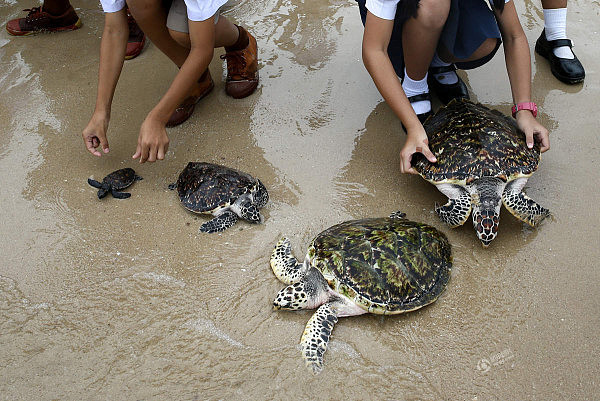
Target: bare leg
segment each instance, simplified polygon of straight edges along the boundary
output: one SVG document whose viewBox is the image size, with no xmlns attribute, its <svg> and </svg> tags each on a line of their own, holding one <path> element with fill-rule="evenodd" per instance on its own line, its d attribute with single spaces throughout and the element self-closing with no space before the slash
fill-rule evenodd
<svg viewBox="0 0 600 401">
<path fill-rule="evenodd" d="M 402 38 L 402 42 L 407 76 L 414 80 L 422 80 L 426 75 L 436 49 L 440 35 L 447 18 L 450 7 L 450 1 L 446 0 L 442 2 L 431 0 L 421 0 L 416 18 L 411 18 L 404 23 Z"/>
<path fill-rule="evenodd" d="M 159 0 L 146 1 L 138 0 L 128 0 L 129 9 L 138 24 L 144 32 L 157 47 L 179 67 L 183 65 L 189 53 L 189 48 L 182 46 L 172 38 L 166 26 L 167 13 Z"/>
<path fill-rule="evenodd" d="M 567 0 L 543 0 L 541 1 L 543 9 L 549 9 L 566 8 L 567 6 Z"/>
</svg>

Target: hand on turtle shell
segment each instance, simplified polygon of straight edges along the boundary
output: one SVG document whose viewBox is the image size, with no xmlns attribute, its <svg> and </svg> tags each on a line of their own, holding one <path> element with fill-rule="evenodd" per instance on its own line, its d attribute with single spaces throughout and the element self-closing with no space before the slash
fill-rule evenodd
<svg viewBox="0 0 600 401">
<path fill-rule="evenodd" d="M 402 173 L 418 174 L 411 165 L 412 157 L 414 153 L 422 153 L 430 162 L 435 163 L 437 160 L 435 156 L 429 148 L 427 135 L 421 125 L 421 132 L 415 134 L 414 131 L 408 132 L 406 141 L 400 153 L 400 169 Z"/>
<path fill-rule="evenodd" d="M 140 163 L 149 162 L 153 162 L 157 160 L 163 160 L 168 149 L 169 143 L 169 139 L 165 129 L 166 125 L 160 121 L 149 116 L 148 116 L 143 123 L 140 130 L 136 152 L 131 158 L 135 159 L 139 158 Z"/>
<path fill-rule="evenodd" d="M 534 143 L 534 139 L 540 143 L 540 152 L 543 153 L 550 149 L 549 134 L 548 130 L 539 123 L 531 113 L 529 110 L 522 110 L 516 113 L 517 126 L 525 133 L 527 146 L 529 149 L 533 148 Z"/>
<path fill-rule="evenodd" d="M 82 136 L 87 149 L 93 155 L 100 157 L 102 154 L 97 148 L 101 146 L 103 153 L 109 153 L 109 146 L 106 135 L 109 122 L 109 117 L 100 113 L 94 113 L 88 124 L 82 132 Z"/>
</svg>

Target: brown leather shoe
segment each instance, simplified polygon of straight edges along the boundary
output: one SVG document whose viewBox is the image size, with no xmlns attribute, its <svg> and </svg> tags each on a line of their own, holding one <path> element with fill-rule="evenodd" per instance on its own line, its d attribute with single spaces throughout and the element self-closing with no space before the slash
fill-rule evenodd
<svg viewBox="0 0 600 401">
<path fill-rule="evenodd" d="M 9 34 L 17 36 L 22 36 L 29 35 L 40 32 L 55 32 L 79 29 L 82 23 L 72 6 L 70 6 L 68 10 L 61 15 L 57 16 L 52 15 L 47 12 L 43 11 L 42 7 L 36 7 L 24 10 L 29 12 L 27 16 L 23 18 L 19 18 L 8 21 L 6 28 Z"/>
<path fill-rule="evenodd" d="M 226 52 L 221 58 L 227 60 L 227 68 L 228 72 L 226 82 L 226 93 L 236 99 L 247 97 L 254 92 L 258 85 L 259 78 L 258 71 L 257 43 L 255 38 L 248 32 L 249 45 L 243 50 Z"/>
<path fill-rule="evenodd" d="M 208 69 L 199 80 L 199 86 L 198 91 L 199 95 L 188 96 L 174 111 L 166 125 L 166 127 L 174 127 L 186 121 L 193 113 L 196 104 L 203 98 L 211 92 L 214 87 L 214 83 Z"/>
</svg>

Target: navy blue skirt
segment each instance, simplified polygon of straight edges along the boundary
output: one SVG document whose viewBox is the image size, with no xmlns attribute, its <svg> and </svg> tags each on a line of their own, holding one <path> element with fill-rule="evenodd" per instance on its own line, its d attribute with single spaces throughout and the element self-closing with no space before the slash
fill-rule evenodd
<svg viewBox="0 0 600 401">
<path fill-rule="evenodd" d="M 501 43 L 501 34 L 494 14 L 483 0 L 451 0 L 451 4 L 449 14 L 441 34 L 438 46 L 444 48 L 458 59 L 467 59 L 489 38 L 497 39 L 497 45 L 491 53 L 480 59 L 467 62 L 456 62 L 456 66 L 461 69 L 471 69 L 481 66 L 493 58 Z M 403 77 L 404 67 L 402 44 L 402 30 L 403 24 L 411 15 L 415 8 L 416 0 L 401 0 L 398 5 L 391 38 L 388 47 L 388 55 L 398 76 Z M 363 25 L 365 24 L 367 10 L 365 4 L 367 0 L 357 0 Z"/>
</svg>

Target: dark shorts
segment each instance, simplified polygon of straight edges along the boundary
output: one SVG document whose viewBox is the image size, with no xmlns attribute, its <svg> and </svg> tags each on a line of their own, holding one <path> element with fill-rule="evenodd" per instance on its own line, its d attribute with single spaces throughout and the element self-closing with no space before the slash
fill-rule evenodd
<svg viewBox="0 0 600 401">
<path fill-rule="evenodd" d="M 497 39 L 496 47 L 492 52 L 483 58 L 467 62 L 456 62 L 456 66 L 461 69 L 469 69 L 476 68 L 486 63 L 493 58 L 501 43 L 501 34 L 493 12 L 487 6 L 487 2 L 480 0 L 451 0 L 451 4 L 449 14 L 441 34 L 438 46 L 446 49 L 458 59 L 467 59 L 489 38 Z M 416 0 L 401 0 L 398 6 L 393 29 L 388 48 L 388 54 L 398 76 L 403 77 L 404 66 L 402 46 L 402 31 L 403 23 L 412 16 L 407 12 L 406 2 L 412 2 Z M 365 24 L 367 10 L 365 6 L 366 0 L 357 0 L 363 25 Z M 402 3 L 405 3 L 405 7 L 401 7 Z"/>
</svg>

